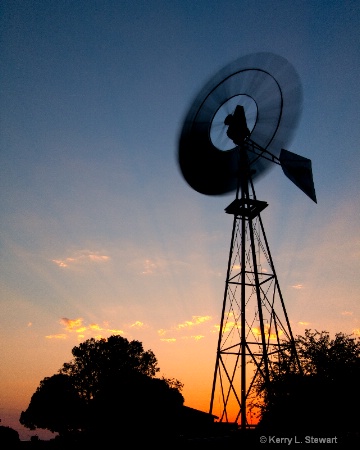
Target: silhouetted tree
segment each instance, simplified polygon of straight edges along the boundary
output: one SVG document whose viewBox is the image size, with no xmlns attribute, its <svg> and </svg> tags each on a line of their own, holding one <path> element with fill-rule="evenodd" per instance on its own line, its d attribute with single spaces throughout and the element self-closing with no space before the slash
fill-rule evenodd
<svg viewBox="0 0 360 450">
<path fill-rule="evenodd" d="M 57 432 L 61 435 L 68 435 L 81 430 L 84 425 L 85 419 L 86 404 L 74 386 L 70 377 L 61 373 L 43 379 L 36 391 L 33 395 L 27 410 L 22 412 L 20 416 L 20 423 L 31 430 L 38 428 L 47 429 L 53 432 Z"/>
<path fill-rule="evenodd" d="M 18 446 L 20 442 L 19 433 L 15 430 L 9 427 L 5 426 L 0 426 L 0 448 L 3 449 L 13 449 L 18 448 Z"/>
<path fill-rule="evenodd" d="M 123 376 L 120 380 L 110 378 L 91 403 L 92 411 L 89 432 L 92 437 L 96 433 L 113 441 L 117 439 L 115 435 L 130 436 L 139 444 L 139 440 L 146 440 L 169 436 L 175 436 L 178 431 L 177 427 L 180 413 L 184 399 L 178 389 L 171 387 L 167 379 L 152 378 L 140 373 L 134 373 Z"/>
<path fill-rule="evenodd" d="M 333 340 L 327 331 L 322 332 L 306 330 L 304 336 L 296 336 L 296 346 L 303 372 L 303 376 L 287 370 L 286 358 L 280 363 L 278 373 L 274 375 L 268 387 L 261 380 L 258 384 L 259 392 L 265 393 L 264 402 L 261 406 L 262 410 L 262 416 L 259 427 L 274 430 L 290 431 L 335 432 L 343 433 L 356 430 L 358 426 L 358 407 L 360 400 L 360 340 L 344 333 L 337 333 Z"/>
<path fill-rule="evenodd" d="M 113 440 L 124 434 L 151 435 L 175 434 L 177 417 L 184 401 L 181 391 L 183 386 L 177 379 L 155 378 L 159 370 L 156 357 L 151 350 L 144 351 L 142 343 L 136 340 L 130 341 L 115 334 L 107 339 L 90 339 L 72 349 L 73 360 L 64 364 L 57 375 L 43 380 L 33 397 L 27 410 L 21 414 L 21 423 L 30 429 L 43 428 L 58 432 L 63 436 L 78 432 L 90 439 Z"/>
<path fill-rule="evenodd" d="M 85 400 L 89 401 L 95 397 L 99 390 L 111 379 L 122 377 L 135 372 L 143 374 L 153 378 L 160 369 L 157 366 L 158 362 L 152 350 L 144 351 L 142 343 L 136 340 L 130 341 L 118 335 L 114 335 L 106 339 L 102 339 L 96 340 L 92 338 L 80 344 L 79 346 L 72 349 L 72 354 L 75 358 L 70 362 L 64 364 L 60 372 L 70 376 L 74 385 L 79 393 Z"/>
</svg>

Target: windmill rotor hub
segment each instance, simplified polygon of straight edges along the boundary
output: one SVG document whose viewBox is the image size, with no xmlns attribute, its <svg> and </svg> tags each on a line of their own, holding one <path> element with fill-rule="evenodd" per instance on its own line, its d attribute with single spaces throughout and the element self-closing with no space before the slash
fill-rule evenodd
<svg viewBox="0 0 360 450">
<path fill-rule="evenodd" d="M 233 114 L 229 114 L 224 120 L 224 124 L 228 126 L 227 132 L 227 136 L 237 145 L 241 145 L 246 139 L 250 134 L 247 124 L 244 109 L 242 105 L 237 105 L 235 110 Z"/>
</svg>

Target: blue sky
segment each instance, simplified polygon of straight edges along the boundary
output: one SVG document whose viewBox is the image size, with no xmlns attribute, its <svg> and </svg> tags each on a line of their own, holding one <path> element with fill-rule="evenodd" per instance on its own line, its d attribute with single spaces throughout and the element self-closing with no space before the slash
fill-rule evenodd
<svg viewBox="0 0 360 450">
<path fill-rule="evenodd" d="M 156 353 L 162 374 L 182 380 L 186 405 L 204 410 L 208 409 L 216 345 L 216 327 L 220 316 L 232 219 L 223 212 L 234 196 L 206 197 L 192 190 L 182 178 L 176 162 L 177 142 L 183 119 L 195 95 L 216 71 L 240 56 L 259 51 L 273 52 L 287 58 L 301 77 L 304 99 L 301 120 L 288 149 L 311 159 L 318 204 L 313 203 L 275 167 L 256 183 L 257 197 L 270 203 L 262 215 L 294 334 L 302 334 L 305 328 L 360 334 L 359 287 L 359 224 L 360 188 L 359 125 L 360 9 L 358 1 L 186 1 L 3 1 L 1 7 L 0 134 L 0 331 L 2 343 L 1 358 L 0 416 L 2 423 L 18 429 L 26 439 L 31 433 L 15 423 L 21 411 L 26 408 L 41 379 L 54 374 L 71 356 L 71 349 L 84 339 L 120 332 L 129 339 L 137 339 Z"/>
</svg>

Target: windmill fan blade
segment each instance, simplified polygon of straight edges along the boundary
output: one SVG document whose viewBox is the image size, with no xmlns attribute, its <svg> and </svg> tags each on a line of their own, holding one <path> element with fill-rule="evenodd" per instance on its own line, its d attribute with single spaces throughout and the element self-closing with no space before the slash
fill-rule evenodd
<svg viewBox="0 0 360 450">
<path fill-rule="evenodd" d="M 228 193 L 236 189 L 239 175 L 238 147 L 222 132 L 217 121 L 218 114 L 225 110 L 227 115 L 235 110 L 234 101 L 244 108 L 247 123 L 253 123 L 249 128 L 251 140 L 278 158 L 281 148 L 288 144 L 297 125 L 301 113 L 302 97 L 301 83 L 295 69 L 285 58 L 269 53 L 262 52 L 244 56 L 224 67 L 208 81 L 192 102 L 183 122 L 179 137 L 178 154 L 179 167 L 184 178 L 193 189 L 206 195 L 220 195 Z M 259 158 L 248 151 L 248 157 L 254 178 L 258 177 L 272 166 L 271 161 Z M 214 129 L 220 130 L 218 134 L 212 133 Z M 249 116 L 249 105 L 253 105 Z M 233 109 L 229 112 L 230 101 Z M 214 139 L 215 134 L 219 139 Z"/>
<path fill-rule="evenodd" d="M 317 202 L 313 180 L 311 160 L 286 150 L 282 148 L 280 155 L 279 160 L 284 173 L 294 184 L 316 203 Z"/>
</svg>

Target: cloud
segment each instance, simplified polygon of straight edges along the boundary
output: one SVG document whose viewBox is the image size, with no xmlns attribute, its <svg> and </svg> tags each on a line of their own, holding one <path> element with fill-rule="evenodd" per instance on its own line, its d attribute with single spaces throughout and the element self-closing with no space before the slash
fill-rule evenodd
<svg viewBox="0 0 360 450">
<path fill-rule="evenodd" d="M 200 340 L 204 338 L 206 336 L 202 335 L 193 335 L 191 336 L 185 336 L 181 338 L 183 339 L 187 339 Z"/>
<path fill-rule="evenodd" d="M 48 335 L 44 337 L 47 339 L 60 339 L 62 340 L 67 339 L 68 336 L 65 334 L 55 334 L 53 335 Z"/>
<path fill-rule="evenodd" d="M 225 333 L 230 331 L 236 328 L 240 329 L 241 327 L 239 322 L 231 321 L 227 321 L 223 326 L 223 332 Z M 219 332 L 220 328 L 220 326 L 219 324 L 214 326 L 217 332 Z"/>
<path fill-rule="evenodd" d="M 146 258 L 138 258 L 134 260 L 129 262 L 128 265 L 131 269 L 131 270 L 135 270 L 138 274 L 147 276 L 166 275 L 176 273 L 188 264 L 182 261 L 176 260 L 172 260 L 167 258 L 161 257 L 154 257 L 150 258 L 148 257 Z"/>
<path fill-rule="evenodd" d="M 239 322 L 235 321 L 227 321 L 223 329 L 223 333 L 230 332 L 234 330 L 235 329 L 241 329 L 241 326 Z M 265 335 L 271 339 L 277 339 L 277 335 L 273 331 L 270 326 L 266 324 L 264 327 Z M 261 335 L 261 331 L 260 327 L 252 327 L 251 330 L 252 333 L 255 338 L 259 338 Z M 215 328 L 218 333 L 220 329 L 220 325 L 215 325 Z M 278 333 L 280 337 L 283 333 L 283 330 L 279 330 Z M 230 317 L 233 314 L 229 314 Z"/>
<path fill-rule="evenodd" d="M 93 252 L 86 250 L 78 252 L 74 255 L 68 257 L 64 259 L 53 259 L 52 261 L 59 267 L 63 268 L 67 268 L 71 266 L 75 266 L 91 264 L 93 263 L 97 264 L 106 262 L 110 260 L 109 256 L 101 254 L 98 252 Z"/>
<path fill-rule="evenodd" d="M 134 323 L 130 325 L 130 328 L 142 328 L 144 327 L 144 323 L 140 321 L 138 321 L 134 322 Z"/>
<path fill-rule="evenodd" d="M 303 289 L 304 286 L 302 284 L 298 284 L 296 285 L 292 285 L 291 287 L 295 289 Z"/>
<path fill-rule="evenodd" d="M 160 329 L 157 331 L 160 336 L 163 336 L 169 332 L 173 333 L 176 332 L 182 331 L 188 329 L 201 325 L 206 322 L 213 320 L 211 316 L 205 315 L 207 316 L 192 316 L 191 320 L 188 320 L 178 324 L 172 327 L 168 330 L 164 329 Z"/>
<path fill-rule="evenodd" d="M 353 312 L 349 311 L 345 311 L 341 312 L 341 315 L 345 316 L 349 316 L 353 315 Z"/>
<path fill-rule="evenodd" d="M 310 322 L 300 321 L 297 323 L 300 325 L 304 325 L 305 326 L 310 325 Z"/>
<path fill-rule="evenodd" d="M 152 274 L 159 269 L 159 264 L 157 264 L 149 259 L 144 260 L 143 269 L 141 273 L 146 275 L 148 274 Z"/>
<path fill-rule="evenodd" d="M 103 329 L 99 324 L 90 324 L 89 327 L 91 330 L 96 331 L 94 330 L 99 331 Z"/>
<path fill-rule="evenodd" d="M 72 258 L 67 258 L 64 260 L 57 260 L 53 259 L 52 262 L 53 262 L 58 265 L 58 266 L 63 268 L 68 267 L 69 263 L 73 262 L 75 260 Z"/>
<path fill-rule="evenodd" d="M 178 324 L 175 328 L 178 330 L 199 325 L 212 319 L 211 316 L 192 316 L 192 320 L 183 322 L 183 323 Z"/>
<path fill-rule="evenodd" d="M 227 313 L 226 317 L 223 324 L 223 333 L 229 332 L 233 330 L 234 329 L 240 329 L 241 327 L 240 323 L 235 316 L 235 319 L 234 317 L 235 315 L 233 311 Z M 220 324 L 215 324 L 213 332 L 219 332 L 220 328 Z"/>
<path fill-rule="evenodd" d="M 272 332 L 272 331 L 269 325 L 266 324 L 264 327 L 265 329 L 265 335 L 271 339 L 276 340 L 277 338 L 277 337 L 276 333 Z M 261 332 L 260 327 L 254 327 L 250 329 L 254 335 L 254 336 L 259 337 L 261 336 Z M 282 330 L 278 330 L 278 334 L 279 336 L 283 335 L 283 331 Z"/>
<path fill-rule="evenodd" d="M 64 326 L 66 330 L 71 331 L 78 331 L 79 329 L 83 329 L 83 328 L 82 324 L 83 320 L 82 318 L 73 319 L 63 318 L 59 320 L 60 324 Z"/>
<path fill-rule="evenodd" d="M 159 258 L 154 259 L 148 258 L 143 259 L 138 259 L 133 261 L 129 263 L 129 267 L 136 270 L 137 273 L 148 276 L 151 275 L 163 274 L 168 272 L 168 268 L 169 264 L 165 259 Z"/>
<path fill-rule="evenodd" d="M 174 326 L 169 329 L 158 329 L 157 332 L 160 337 L 161 335 L 160 341 L 165 342 L 175 342 L 177 339 L 173 337 L 171 338 L 166 338 L 165 335 L 169 333 L 173 334 L 178 333 L 192 329 L 195 327 L 200 326 L 205 323 L 212 320 L 212 317 L 208 315 L 202 316 L 192 316 L 191 320 L 187 320 Z M 205 336 L 201 334 L 196 334 L 194 335 L 185 335 L 181 336 L 181 339 L 191 339 L 197 341 L 203 339 Z"/>
<path fill-rule="evenodd" d="M 46 336 L 47 339 L 67 339 L 67 337 L 73 333 L 76 333 L 79 340 L 82 340 L 88 338 L 92 338 L 99 339 L 106 336 L 111 335 L 119 335 L 124 334 L 123 330 L 110 327 L 108 322 L 103 322 L 103 324 L 93 323 L 88 324 L 84 323 L 84 319 L 80 317 L 75 319 L 64 318 L 60 318 L 59 323 L 64 327 L 65 333 L 50 335 Z"/>
</svg>

